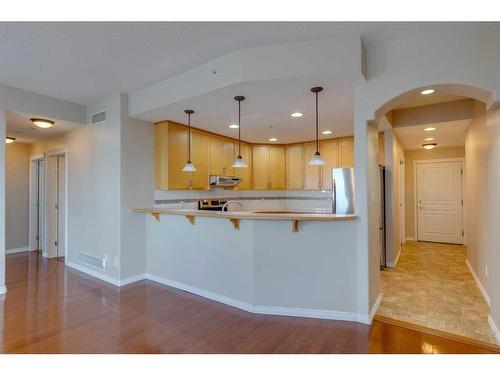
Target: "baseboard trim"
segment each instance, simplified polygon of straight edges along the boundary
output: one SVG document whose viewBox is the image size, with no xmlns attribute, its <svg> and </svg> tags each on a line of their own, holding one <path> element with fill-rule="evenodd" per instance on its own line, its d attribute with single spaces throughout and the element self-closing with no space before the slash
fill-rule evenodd
<svg viewBox="0 0 500 375">
<path fill-rule="evenodd" d="M 387 267 L 391 268 L 395 268 L 396 267 L 399 260 L 401 253 L 401 249 L 398 253 L 394 262 L 387 262 Z"/>
<path fill-rule="evenodd" d="M 30 249 L 29 246 L 26 246 L 26 247 L 10 249 L 6 249 L 5 252 L 6 255 L 11 254 L 19 253 L 23 252 L 27 252 L 31 250 Z"/>
<path fill-rule="evenodd" d="M 118 282 L 119 285 L 117 286 L 124 286 L 137 282 L 147 279 L 146 276 L 146 274 L 137 274 L 139 275 L 132 276 L 124 279 L 120 279 Z"/>
<path fill-rule="evenodd" d="M 3 286 L 0 286 L 0 295 L 5 294 L 7 292 L 7 288 L 4 284 Z"/>
<path fill-rule="evenodd" d="M 116 286 L 120 286 L 120 281 L 116 278 L 106 275 L 101 272 L 82 265 L 66 260 L 65 265 L 76 270 L 89 275 L 96 278 Z"/>
<path fill-rule="evenodd" d="M 492 318 L 490 314 L 488 317 L 488 322 L 494 334 L 497 344 L 500 345 L 500 332 L 498 328 Z"/>
<path fill-rule="evenodd" d="M 413 237 L 406 237 L 406 241 L 415 241 L 415 238 Z"/>
<path fill-rule="evenodd" d="M 307 309 L 299 308 L 255 305 L 236 299 L 200 289 L 187 284 L 151 274 L 145 274 L 146 278 L 151 281 L 165 285 L 191 293 L 221 303 L 252 313 L 257 314 L 285 316 L 335 320 L 352 321 L 367 324 L 371 324 L 371 316 L 352 312 L 346 312 L 330 310 Z M 380 296 L 376 305 L 378 307 Z"/>
<path fill-rule="evenodd" d="M 383 296 L 381 292 L 378 297 L 373 306 L 369 315 L 369 324 L 371 324 L 378 309 L 382 300 L 382 298 Z"/>
<path fill-rule="evenodd" d="M 487 293 L 485 288 L 483 286 L 476 274 L 474 270 L 468 260 L 467 258 L 466 260 L 466 264 L 473 277 L 485 300 L 488 306 L 491 306 L 491 302 L 490 298 Z"/>
</svg>

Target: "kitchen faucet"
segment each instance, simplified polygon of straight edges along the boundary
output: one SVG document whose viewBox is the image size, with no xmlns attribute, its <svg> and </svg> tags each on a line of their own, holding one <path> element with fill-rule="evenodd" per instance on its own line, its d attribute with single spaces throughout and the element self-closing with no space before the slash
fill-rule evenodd
<svg viewBox="0 0 500 375">
<path fill-rule="evenodd" d="M 236 204 L 242 208 L 243 208 L 243 206 L 240 202 L 232 200 L 228 201 L 223 205 L 221 212 L 224 212 L 225 208 L 227 211 L 227 206 L 231 203 L 232 203 Z"/>
</svg>

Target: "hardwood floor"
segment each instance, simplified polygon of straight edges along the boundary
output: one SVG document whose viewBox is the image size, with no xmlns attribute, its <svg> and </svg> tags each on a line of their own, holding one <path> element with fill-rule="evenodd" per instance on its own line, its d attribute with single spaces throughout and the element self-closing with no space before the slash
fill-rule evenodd
<svg viewBox="0 0 500 375">
<path fill-rule="evenodd" d="M 115 287 L 64 266 L 62 262 L 44 259 L 35 253 L 20 253 L 7 256 L 7 294 L 0 298 L 0 351 L 6 353 L 493 353 L 496 349 L 476 346 L 376 320 L 371 327 L 358 323 L 301 318 L 255 315 L 150 281 L 143 281 L 121 288 Z"/>
</svg>

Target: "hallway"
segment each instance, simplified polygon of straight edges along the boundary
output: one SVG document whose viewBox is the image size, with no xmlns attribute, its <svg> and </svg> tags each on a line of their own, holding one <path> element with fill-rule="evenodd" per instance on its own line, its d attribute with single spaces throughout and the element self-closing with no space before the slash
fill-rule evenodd
<svg viewBox="0 0 500 375">
<path fill-rule="evenodd" d="M 392 269 L 386 269 L 381 272 L 381 288 L 383 295 L 383 299 L 377 313 L 379 315 L 478 340 L 495 344 L 495 338 L 488 323 L 489 308 L 466 264 L 466 246 L 425 242 L 407 241 L 403 247 L 396 268 Z"/>
</svg>

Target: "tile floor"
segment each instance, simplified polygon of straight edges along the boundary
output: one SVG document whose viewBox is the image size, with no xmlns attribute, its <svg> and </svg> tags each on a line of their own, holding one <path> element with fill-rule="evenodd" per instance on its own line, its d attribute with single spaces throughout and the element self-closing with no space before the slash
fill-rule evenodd
<svg viewBox="0 0 500 375">
<path fill-rule="evenodd" d="M 492 343 L 497 343 L 487 321 L 489 309 L 465 262 L 466 256 L 466 248 L 460 245 L 407 241 L 402 250 L 396 269 L 387 269 L 381 272 L 381 286 L 383 298 L 377 314 L 404 321 Z"/>
</svg>

